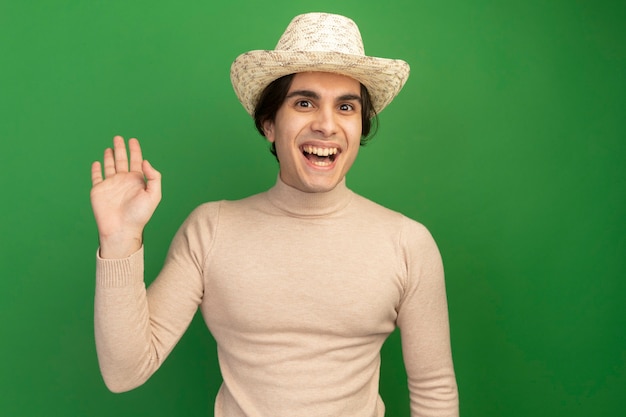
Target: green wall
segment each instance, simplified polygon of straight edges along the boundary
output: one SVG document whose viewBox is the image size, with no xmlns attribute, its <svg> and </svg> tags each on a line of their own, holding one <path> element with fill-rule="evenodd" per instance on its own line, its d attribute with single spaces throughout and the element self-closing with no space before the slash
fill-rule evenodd
<svg viewBox="0 0 626 417">
<path fill-rule="evenodd" d="M 228 78 L 229 65 L 238 53 L 253 49 L 271 49 L 291 17 L 306 10 L 344 13 L 358 21 L 369 54 L 407 59 L 413 72 L 402 94 L 381 116 L 381 128 L 373 143 L 364 148 L 347 181 L 354 190 L 427 224 L 439 243 L 446 266 L 454 354 L 463 416 L 617 416 L 626 408 L 626 212 L 626 1 L 395 1 L 365 2 L 361 0 L 303 2 L 207 1 L 10 1 L 0 2 L 0 112 L 1 268 L 0 416 L 209 416 L 220 379 L 212 339 L 198 317 L 162 369 L 143 387 L 122 395 L 109 394 L 100 378 L 94 349 L 92 319 L 96 231 L 89 204 L 90 166 L 115 134 L 141 138 L 145 154 L 164 175 L 164 200 L 146 231 L 148 275 L 158 272 L 171 237 L 188 213 L 203 201 L 246 196 L 270 187 L 276 178 L 276 164 L 235 97 Z M 397 333 L 384 346 L 381 390 L 391 417 L 409 416 Z"/>
</svg>

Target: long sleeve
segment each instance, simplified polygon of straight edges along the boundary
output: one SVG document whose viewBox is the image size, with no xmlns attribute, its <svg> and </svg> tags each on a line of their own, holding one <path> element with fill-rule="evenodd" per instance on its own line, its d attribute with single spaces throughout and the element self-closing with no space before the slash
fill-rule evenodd
<svg viewBox="0 0 626 417">
<path fill-rule="evenodd" d="M 423 226 L 408 220 L 403 243 L 407 277 L 405 292 L 399 311 L 397 322 L 401 332 L 403 355 L 407 373 L 412 417 L 455 417 L 459 415 L 458 402 L 458 394 L 451 353 L 447 304 L 443 268 L 440 255 L 436 245 L 430 234 Z"/>
<path fill-rule="evenodd" d="M 193 212 L 178 231 L 172 243 L 163 269 L 147 290 L 144 283 L 144 271 L 143 248 L 126 259 L 107 259 L 97 258 L 94 322 L 96 346 L 101 373 L 108 388 L 114 392 L 128 391 L 144 383 L 161 365 L 189 325 L 202 299 L 203 293 L 203 273 L 205 258 L 210 246 L 210 238 L 218 209 L 217 204 L 202 206 Z"/>
</svg>

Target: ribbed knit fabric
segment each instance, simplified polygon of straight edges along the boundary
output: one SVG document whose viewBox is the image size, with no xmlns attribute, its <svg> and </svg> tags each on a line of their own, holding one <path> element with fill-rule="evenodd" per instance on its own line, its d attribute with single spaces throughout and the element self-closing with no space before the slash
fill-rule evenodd
<svg viewBox="0 0 626 417">
<path fill-rule="evenodd" d="M 303 193 L 279 181 L 271 190 L 242 200 L 206 203 L 194 210 L 176 234 L 162 271 L 146 292 L 143 280 L 143 249 L 126 259 L 108 260 L 98 258 L 95 309 L 96 344 L 102 373 L 108 387 L 115 392 L 132 389 L 146 381 L 160 366 L 185 331 L 199 306 L 209 329 L 216 339 L 223 382 L 215 403 L 215 417 L 336 417 L 383 417 L 384 406 L 378 392 L 381 345 L 397 325 L 401 332 L 404 360 L 408 376 L 412 416 L 458 416 L 458 397 L 450 350 L 448 318 L 443 271 L 438 250 L 429 232 L 420 224 L 353 193 L 342 183 L 328 193 Z"/>
</svg>

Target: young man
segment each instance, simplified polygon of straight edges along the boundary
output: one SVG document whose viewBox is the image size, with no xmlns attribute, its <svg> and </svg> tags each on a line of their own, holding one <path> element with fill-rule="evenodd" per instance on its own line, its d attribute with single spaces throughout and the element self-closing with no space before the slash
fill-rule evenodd
<svg viewBox="0 0 626 417">
<path fill-rule="evenodd" d="M 160 174 L 142 157 L 138 141 L 129 140 L 130 162 L 121 136 L 114 139 L 114 149 L 104 151 L 104 179 L 98 161 L 92 166 L 92 203 L 100 235 L 95 306 L 96 343 L 101 370 L 108 388 L 118 393 L 141 385 L 156 371 L 185 331 L 198 307 L 217 342 L 220 367 L 224 381 L 215 402 L 216 417 L 340 416 L 383 417 L 385 408 L 378 393 L 381 344 L 397 325 L 400 329 L 409 385 L 412 416 L 458 416 L 458 398 L 451 356 L 445 287 L 440 256 L 432 237 L 422 225 L 353 193 L 346 186 L 345 177 L 358 153 L 361 140 L 369 132 L 371 119 L 396 96 L 409 76 L 406 62 L 365 56 L 357 26 L 343 16 L 315 13 L 295 17 L 273 51 L 252 51 L 234 61 L 230 77 L 238 97 L 272 147 L 280 165 L 277 184 L 266 192 L 238 201 L 210 202 L 194 210 L 175 236 L 162 271 L 146 292 L 143 279 L 142 231 L 160 200 Z"/>
</svg>

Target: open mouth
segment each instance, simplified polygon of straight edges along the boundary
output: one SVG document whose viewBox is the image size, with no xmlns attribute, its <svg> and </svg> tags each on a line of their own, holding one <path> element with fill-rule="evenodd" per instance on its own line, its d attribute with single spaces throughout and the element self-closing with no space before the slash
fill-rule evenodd
<svg viewBox="0 0 626 417">
<path fill-rule="evenodd" d="M 306 145 L 301 148 L 303 154 L 312 164 L 316 166 L 323 167 L 330 166 L 334 162 L 336 158 L 339 153 L 339 149 L 334 147 L 319 147 L 308 145 Z"/>
</svg>

